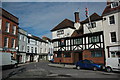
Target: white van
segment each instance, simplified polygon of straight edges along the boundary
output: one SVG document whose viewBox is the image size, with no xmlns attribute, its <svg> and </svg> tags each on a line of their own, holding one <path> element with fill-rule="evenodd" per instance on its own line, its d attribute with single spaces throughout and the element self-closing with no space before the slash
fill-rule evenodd
<svg viewBox="0 0 120 80">
<path fill-rule="evenodd" d="M 0 66 L 2 66 L 2 68 L 3 68 L 7 66 L 8 68 L 8 66 L 11 67 L 16 67 L 17 65 L 17 61 L 12 59 L 12 54 L 10 53 L 0 52 L 0 59 L 1 63 L 0 61 Z"/>
<path fill-rule="evenodd" d="M 118 47 L 113 46 L 115 47 L 109 47 L 109 58 L 106 59 L 106 70 L 107 72 L 116 71 L 120 71 L 120 47 L 116 46 Z"/>
</svg>

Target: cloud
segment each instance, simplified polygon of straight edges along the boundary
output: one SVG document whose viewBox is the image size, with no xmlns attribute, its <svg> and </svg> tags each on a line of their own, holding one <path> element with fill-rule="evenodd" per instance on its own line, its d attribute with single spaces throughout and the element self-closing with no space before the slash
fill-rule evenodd
<svg viewBox="0 0 120 80">
<path fill-rule="evenodd" d="M 82 2 L 3 2 L 2 5 L 4 9 L 5 7 L 5 9 L 19 18 L 19 24 L 20 22 L 19 26 L 24 29 L 30 33 L 32 33 L 34 35 L 40 36 L 45 35 L 46 37 L 46 35 L 51 38 L 51 34 L 50 30 L 57 25 L 63 20 L 66 18 L 70 19 L 70 20 L 74 21 L 74 13 L 79 7 L 80 9 L 80 19 L 83 20 L 85 19 L 85 8 L 88 7 L 91 15 L 92 13 L 97 12 L 100 16 L 102 12 L 106 5 L 106 3 L 98 3 L 90 2 L 92 3 Z"/>
</svg>

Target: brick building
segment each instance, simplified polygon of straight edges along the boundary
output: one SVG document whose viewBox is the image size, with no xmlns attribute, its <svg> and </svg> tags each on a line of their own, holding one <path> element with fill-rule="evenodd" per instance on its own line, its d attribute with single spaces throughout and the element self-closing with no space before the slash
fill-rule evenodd
<svg viewBox="0 0 120 80">
<path fill-rule="evenodd" d="M 18 24 L 18 18 L 7 11 L 1 8 L 0 9 L 0 19 L 1 23 L 0 30 L 0 40 L 1 38 L 0 42 L 1 40 L 0 47 L 0 51 L 3 52 L 7 52 L 12 54 L 15 59 L 16 59 L 16 57 L 17 49 L 16 51 L 18 44 L 17 45 L 18 41 L 18 26 L 19 22 Z"/>
<path fill-rule="evenodd" d="M 80 60 L 82 60 L 86 59 L 91 60 L 96 63 L 101 64 L 105 64 L 104 57 L 105 59 L 104 54 L 105 56 L 104 49 L 103 30 L 102 21 L 102 17 L 95 13 L 90 16 L 92 24 L 91 28 L 90 26 L 89 28 L 89 22 L 88 18 L 83 21 L 80 22 L 79 19 L 79 12 L 75 12 L 75 22 L 71 21 L 67 19 L 63 21 L 50 31 L 52 31 L 53 38 L 54 54 L 54 62 L 59 63 L 74 63 Z M 63 37 L 54 37 L 56 36 L 54 35 L 58 36 L 58 35 L 59 31 L 63 31 L 59 35 Z M 64 35 L 69 32 L 70 35 L 68 36 L 63 36 L 62 35 Z M 54 33 L 57 32 L 56 34 Z M 69 30 L 70 29 L 72 30 Z"/>
</svg>

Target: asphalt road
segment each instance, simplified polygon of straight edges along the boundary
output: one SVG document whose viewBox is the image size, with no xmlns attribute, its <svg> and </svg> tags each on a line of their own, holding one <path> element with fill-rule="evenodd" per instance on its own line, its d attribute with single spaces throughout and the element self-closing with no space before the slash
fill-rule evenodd
<svg viewBox="0 0 120 80">
<path fill-rule="evenodd" d="M 20 67 L 12 69 L 10 69 L 2 71 L 2 75 L 3 73 L 2 77 L 4 80 L 12 78 L 120 78 L 120 73 L 115 72 L 111 73 L 109 73 L 102 71 L 96 71 L 81 69 L 82 70 L 72 69 L 62 68 L 52 67 L 48 66 L 49 62 L 39 62 L 37 63 L 30 63 L 23 65 L 20 66 Z"/>
</svg>

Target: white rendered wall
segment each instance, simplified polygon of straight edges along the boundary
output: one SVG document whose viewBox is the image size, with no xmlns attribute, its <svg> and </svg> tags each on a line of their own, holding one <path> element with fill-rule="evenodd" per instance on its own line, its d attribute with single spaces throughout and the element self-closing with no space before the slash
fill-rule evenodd
<svg viewBox="0 0 120 80">
<path fill-rule="evenodd" d="M 52 32 L 52 39 L 54 39 L 66 37 L 70 37 L 75 30 L 76 29 L 67 28 L 65 29 L 58 29 L 60 30 L 64 30 L 64 34 L 57 36 L 57 32 L 58 30 Z"/>
<path fill-rule="evenodd" d="M 119 32 L 120 32 L 119 30 L 120 26 L 119 19 L 120 21 L 120 17 L 118 16 L 120 16 L 120 12 L 118 13 L 116 13 L 105 16 L 102 18 L 107 18 L 105 19 L 107 20 L 103 21 L 104 29 L 104 34 L 105 48 L 106 58 L 108 58 L 108 51 L 106 47 L 109 46 L 120 45 L 119 39 L 120 41 L 120 36 Z M 117 42 L 111 42 L 111 36 L 110 32 L 116 32 L 116 36 Z M 111 16 L 114 15 L 115 20 L 115 24 L 110 25 L 109 22 L 109 16 Z M 119 28 L 118 29 L 118 27 L 119 27 Z"/>
<path fill-rule="evenodd" d="M 103 31 L 103 25 L 102 20 L 98 20 L 100 21 L 94 21 L 96 22 L 96 26 L 97 27 L 88 29 L 88 23 L 84 24 L 83 26 L 84 30 L 84 34 L 91 33 L 92 31 L 92 33 L 96 32 Z M 90 33 L 90 31 L 91 31 L 91 32 Z"/>
</svg>

